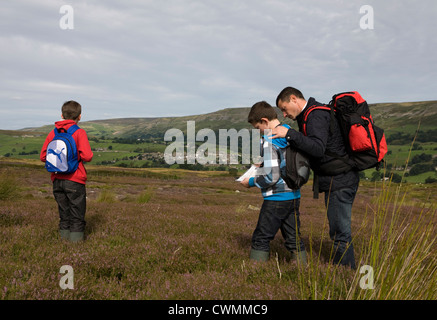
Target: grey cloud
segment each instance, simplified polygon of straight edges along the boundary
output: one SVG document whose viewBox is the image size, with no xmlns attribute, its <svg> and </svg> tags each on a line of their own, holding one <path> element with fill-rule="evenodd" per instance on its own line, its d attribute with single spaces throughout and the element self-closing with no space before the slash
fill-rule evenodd
<svg viewBox="0 0 437 320">
<path fill-rule="evenodd" d="M 277 94 L 284 86 L 293 85 L 300 88 L 306 94 L 326 103 L 332 94 L 339 91 L 357 89 L 371 102 L 427 100 L 435 99 L 436 58 L 433 52 L 437 45 L 434 35 L 437 4 L 434 0 L 426 0 L 419 2 L 390 0 L 365 2 L 374 8 L 375 30 L 361 30 L 359 26 L 361 1 L 336 0 L 332 1 L 313 0 L 303 1 L 272 0 L 206 1 L 195 0 L 175 1 L 73 1 L 75 30 L 60 30 L 59 25 L 59 9 L 64 1 L 50 0 L 40 2 L 17 0 L 2 3 L 0 14 L 0 45 L 3 49 L 0 58 L 2 77 L 0 87 L 0 109 L 14 110 L 14 115 L 5 112 L 0 120 L 0 128 L 22 128 L 24 121 L 33 122 L 37 126 L 58 120 L 59 109 L 63 101 L 74 98 L 83 104 L 86 119 L 100 119 L 110 117 L 140 117 L 196 114 L 215 111 L 220 108 L 250 106 L 260 99 L 273 103 Z M 55 116 L 47 118 L 52 111 Z"/>
</svg>

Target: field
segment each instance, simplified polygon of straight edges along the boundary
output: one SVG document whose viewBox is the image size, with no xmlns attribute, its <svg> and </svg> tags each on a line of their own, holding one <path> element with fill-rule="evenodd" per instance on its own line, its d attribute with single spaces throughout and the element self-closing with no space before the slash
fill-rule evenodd
<svg viewBox="0 0 437 320">
<path fill-rule="evenodd" d="M 97 141 L 90 140 L 90 144 L 93 150 L 94 156 L 92 163 L 100 165 L 104 168 L 108 164 L 114 166 L 138 168 L 145 167 L 151 167 L 166 166 L 164 159 L 164 153 L 166 146 L 162 141 L 158 143 L 143 142 L 134 144 L 130 143 L 115 143 L 111 140 L 107 139 L 105 140 L 101 139 Z M 13 131 L 9 132 L 0 130 L 0 159 L 7 161 L 15 161 L 12 159 L 33 160 L 39 159 L 40 150 L 45 138 L 46 134 L 36 133 L 30 133 L 23 131 Z M 415 150 L 411 150 L 411 141 L 405 144 L 388 144 L 389 153 L 384 158 L 387 164 L 393 165 L 391 172 L 399 175 L 403 175 L 407 159 L 412 159 L 416 156 L 423 154 L 430 155 L 434 160 L 437 148 L 437 142 L 429 142 L 421 143 L 419 149 Z M 430 177 L 437 181 L 437 172 L 434 164 L 434 170 L 415 175 L 404 175 L 402 181 L 414 183 L 425 183 Z M 374 169 L 364 171 L 365 178 L 371 180 Z M 205 170 L 211 169 L 216 171 L 218 165 L 204 166 Z M 174 164 L 171 168 L 177 168 L 178 164 Z M 244 167 L 240 164 L 233 167 Z M 408 171 L 412 166 L 408 165 Z"/>
<path fill-rule="evenodd" d="M 329 238 L 326 216 L 322 198 L 313 201 L 310 183 L 302 188 L 301 216 L 302 236 L 309 254 L 308 266 L 303 266 L 291 260 L 279 233 L 271 244 L 271 258 L 266 264 L 248 260 L 252 232 L 255 227 L 262 202 L 259 190 L 242 188 L 227 172 L 203 172 L 166 169 L 144 169 L 116 168 L 88 165 L 86 242 L 71 243 L 59 240 L 57 206 L 53 198 L 49 175 L 38 161 L 3 159 L 0 164 L 0 299 L 54 299 L 59 300 L 94 299 L 176 300 L 235 299 L 244 300 L 272 299 L 277 300 L 300 299 L 437 299 L 436 191 L 437 185 L 394 184 L 389 181 L 362 182 L 353 209 L 352 222 L 357 270 L 334 266 L 330 261 L 332 242 Z M 70 265 L 74 271 L 74 289 L 62 289 L 60 267 Z M 369 265 L 373 273 L 373 290 L 366 276 Z"/>
</svg>

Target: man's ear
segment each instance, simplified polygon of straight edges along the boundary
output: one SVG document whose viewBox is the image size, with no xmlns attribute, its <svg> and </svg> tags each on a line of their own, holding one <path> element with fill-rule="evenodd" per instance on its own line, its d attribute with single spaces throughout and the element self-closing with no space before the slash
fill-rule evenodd
<svg viewBox="0 0 437 320">
<path fill-rule="evenodd" d="M 292 94 L 291 96 L 290 94 L 290 100 L 295 103 L 297 102 L 297 98 L 296 95 Z"/>
</svg>

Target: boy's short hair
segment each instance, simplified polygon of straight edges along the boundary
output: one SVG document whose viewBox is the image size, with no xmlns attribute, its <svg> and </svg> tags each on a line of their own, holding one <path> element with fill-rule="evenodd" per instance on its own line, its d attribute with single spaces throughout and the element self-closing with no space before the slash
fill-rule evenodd
<svg viewBox="0 0 437 320">
<path fill-rule="evenodd" d="M 278 118 L 277 114 L 275 110 L 270 104 L 265 101 L 261 101 L 254 104 L 251 109 L 248 116 L 248 122 L 252 124 L 259 123 L 260 123 L 262 118 L 266 118 L 269 120 L 273 120 Z"/>
<path fill-rule="evenodd" d="M 297 98 L 304 99 L 304 97 L 301 91 L 295 88 L 291 87 L 286 87 L 280 92 L 276 100 L 276 106 L 278 106 L 279 101 L 288 102 L 290 101 L 290 96 L 293 95 L 297 97 Z"/>
<path fill-rule="evenodd" d="M 78 102 L 71 100 L 65 102 L 62 107 L 62 115 L 65 120 L 76 120 L 79 116 L 81 113 L 81 106 Z"/>
</svg>

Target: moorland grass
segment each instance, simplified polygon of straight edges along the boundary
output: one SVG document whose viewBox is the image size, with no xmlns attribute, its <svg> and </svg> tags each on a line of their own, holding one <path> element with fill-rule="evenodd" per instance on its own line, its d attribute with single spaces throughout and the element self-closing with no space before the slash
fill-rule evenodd
<svg viewBox="0 0 437 320">
<path fill-rule="evenodd" d="M 437 189 L 435 184 L 427 187 L 383 181 L 361 184 L 353 210 L 353 231 L 357 271 L 331 264 L 332 243 L 328 235 L 326 213 L 322 202 L 313 202 L 310 184 L 302 188 L 301 216 L 302 234 L 308 253 L 308 266 L 303 266 L 291 260 L 280 234 L 271 242 L 271 259 L 265 263 L 249 261 L 250 238 L 256 224 L 262 200 L 259 190 L 241 188 L 232 177 L 205 173 L 181 173 L 177 170 L 165 172 L 165 179 L 129 171 L 113 169 L 106 171 L 104 176 L 89 169 L 86 241 L 82 243 L 71 243 L 59 240 L 57 206 L 52 196 L 49 175 L 41 168 L 30 166 L 2 167 L 0 184 L 7 184 L 8 177 L 15 177 L 16 189 L 0 204 L 0 299 L 247 299 L 437 299 L 436 250 L 436 207 L 432 197 Z M 60 267 L 69 264 L 74 270 L 74 290 L 60 288 Z M 362 289 L 360 284 L 365 273 L 360 273 L 360 268 L 365 265 L 373 267 L 373 289 Z M 113 195 L 106 198 L 100 195 L 105 192 Z"/>
</svg>

